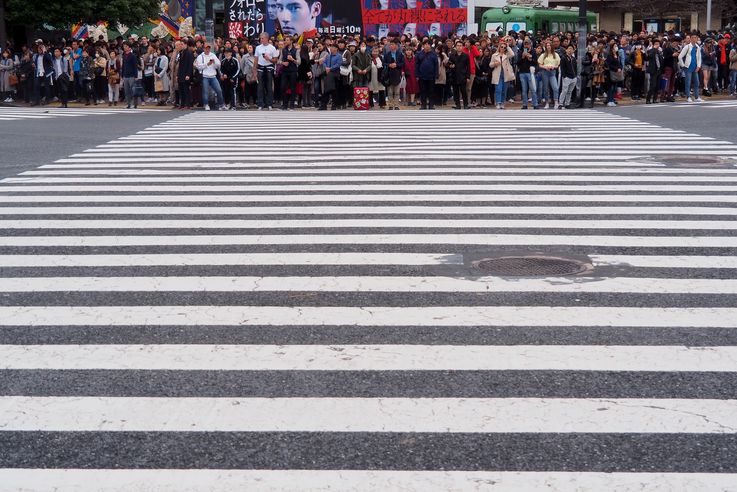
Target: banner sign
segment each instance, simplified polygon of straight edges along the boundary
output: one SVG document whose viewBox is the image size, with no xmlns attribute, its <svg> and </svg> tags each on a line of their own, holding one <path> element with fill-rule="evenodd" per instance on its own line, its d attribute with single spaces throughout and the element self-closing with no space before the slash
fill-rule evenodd
<svg viewBox="0 0 737 492">
<path fill-rule="evenodd" d="M 251 38 L 256 37 L 262 32 L 266 30 L 266 0 L 225 0 L 226 9 L 225 14 L 226 27 L 230 37 L 247 37 Z"/>
<path fill-rule="evenodd" d="M 301 36 L 307 32 L 307 37 L 323 35 L 363 35 L 386 36 L 390 31 L 412 35 L 443 35 L 453 32 L 465 33 L 467 18 L 466 0 L 225 0 L 225 19 L 227 31 L 231 37 L 257 37 L 261 32 L 278 33 L 291 36 Z"/>
</svg>

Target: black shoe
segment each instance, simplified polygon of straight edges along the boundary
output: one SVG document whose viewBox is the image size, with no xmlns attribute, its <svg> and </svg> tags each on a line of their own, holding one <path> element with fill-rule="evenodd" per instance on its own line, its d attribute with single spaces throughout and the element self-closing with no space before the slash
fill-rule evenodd
<svg viewBox="0 0 737 492">
<path fill-rule="evenodd" d="M 326 111 L 327 109 L 327 107 L 320 107 L 319 106 L 318 111 Z"/>
<path fill-rule="evenodd" d="M 427 110 L 427 107 L 426 106 L 422 106 L 418 109 L 421 110 Z"/>
<path fill-rule="evenodd" d="M 460 106 L 453 106 L 453 109 L 458 110 L 462 109 L 461 108 Z"/>
<path fill-rule="evenodd" d="M 429 106 L 428 109 L 431 110 L 435 110 L 435 107 L 433 106 Z"/>
</svg>

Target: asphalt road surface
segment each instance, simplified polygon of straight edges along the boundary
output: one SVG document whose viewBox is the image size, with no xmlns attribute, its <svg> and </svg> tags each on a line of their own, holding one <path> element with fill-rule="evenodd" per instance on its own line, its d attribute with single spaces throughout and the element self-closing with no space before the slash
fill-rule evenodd
<svg viewBox="0 0 737 492">
<path fill-rule="evenodd" d="M 614 111 L 256 112 L 116 112 L 75 115 L 0 109 L 0 133 L 4 135 L 0 188 L 0 490 L 171 490 L 572 490 L 733 490 L 737 481 L 737 172 L 736 108 L 711 103 L 700 106 L 618 108 Z"/>
</svg>

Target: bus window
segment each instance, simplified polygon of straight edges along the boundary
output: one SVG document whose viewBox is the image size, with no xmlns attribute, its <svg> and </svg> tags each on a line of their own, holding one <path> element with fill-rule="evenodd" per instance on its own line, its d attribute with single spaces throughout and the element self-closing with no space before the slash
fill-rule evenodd
<svg viewBox="0 0 737 492">
<path fill-rule="evenodd" d="M 551 22 L 551 33 L 555 33 L 559 32 L 559 26 L 558 22 Z"/>
<path fill-rule="evenodd" d="M 527 31 L 526 22 L 518 21 L 509 21 L 511 22 L 507 22 L 506 27 L 507 32 L 510 31 L 514 31 L 518 33 L 523 30 Z"/>
</svg>

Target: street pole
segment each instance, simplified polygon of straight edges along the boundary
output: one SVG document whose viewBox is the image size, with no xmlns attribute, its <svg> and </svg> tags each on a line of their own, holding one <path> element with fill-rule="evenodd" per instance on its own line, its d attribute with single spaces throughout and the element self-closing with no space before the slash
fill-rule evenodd
<svg viewBox="0 0 737 492">
<path fill-rule="evenodd" d="M 711 30 L 712 7 L 712 0 L 707 0 L 706 24 L 706 30 L 707 32 Z"/>
<path fill-rule="evenodd" d="M 577 57 L 579 72 L 580 74 L 581 72 L 583 61 L 586 53 L 588 28 L 587 23 L 587 0 L 579 0 L 579 18 L 578 33 L 579 35 L 577 47 Z"/>
<path fill-rule="evenodd" d="M 212 43 L 214 42 L 214 11 L 213 0 L 205 0 L 205 35 L 207 42 Z"/>
<path fill-rule="evenodd" d="M 7 36 L 5 16 L 5 0 L 0 0 L 0 50 L 4 50 L 6 45 L 7 40 Z"/>
</svg>

